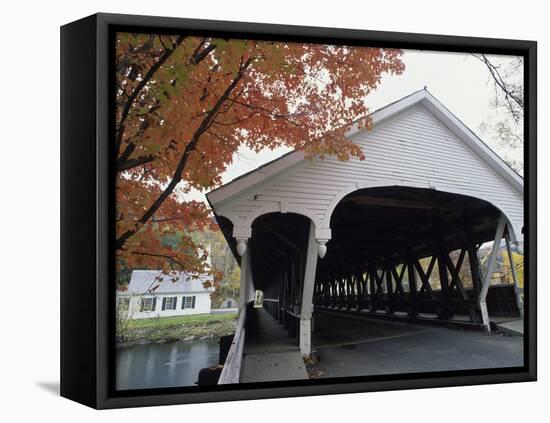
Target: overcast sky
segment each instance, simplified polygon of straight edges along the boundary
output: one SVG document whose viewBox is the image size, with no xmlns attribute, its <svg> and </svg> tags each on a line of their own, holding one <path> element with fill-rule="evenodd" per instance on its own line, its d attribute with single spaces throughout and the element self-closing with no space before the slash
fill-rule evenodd
<svg viewBox="0 0 550 423">
<path fill-rule="evenodd" d="M 406 67 L 402 75 L 394 76 L 385 75 L 379 88 L 367 97 L 366 101 L 371 111 L 375 110 L 425 87 L 454 114 L 498 153 L 503 153 L 490 139 L 490 134 L 481 134 L 480 127 L 483 122 L 488 120 L 490 115 L 495 113 L 490 104 L 495 94 L 494 84 L 484 64 L 468 54 L 419 51 L 415 50 L 405 50 L 402 59 Z M 243 147 L 236 155 L 233 163 L 222 176 L 224 184 L 243 174 L 290 151 L 289 147 L 272 150 L 267 150 L 257 153 Z M 187 198 L 205 201 L 204 194 L 196 191 L 189 194 Z M 488 56 L 501 64 L 514 58 L 505 56 Z"/>
</svg>

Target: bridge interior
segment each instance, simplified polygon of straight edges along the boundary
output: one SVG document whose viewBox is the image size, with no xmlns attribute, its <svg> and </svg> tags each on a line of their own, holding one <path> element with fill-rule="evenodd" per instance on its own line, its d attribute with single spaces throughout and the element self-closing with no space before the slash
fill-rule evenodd
<svg viewBox="0 0 550 423">
<path fill-rule="evenodd" d="M 481 289 L 482 277 L 477 249 L 484 243 L 494 240 L 500 214 L 499 210 L 483 200 L 431 190 L 399 187 L 386 187 L 357 191 L 344 198 L 334 211 L 331 224 L 333 234 L 326 257 L 318 265 L 314 302 L 318 307 L 366 309 L 371 312 L 404 313 L 412 317 L 420 315 L 435 315 L 440 319 L 449 319 L 456 315 L 466 315 L 472 323 L 481 323 L 481 317 L 477 309 L 477 299 Z"/>
<path fill-rule="evenodd" d="M 316 263 L 312 298 L 307 298 L 305 286 L 311 235 L 309 219 L 295 213 L 268 213 L 254 220 L 248 251 L 254 288 L 263 291 L 265 308 L 296 343 L 300 345 L 304 305 L 308 300 L 315 305 L 311 327 L 313 348 L 330 330 L 330 313 L 352 313 L 387 319 L 430 320 L 446 323 L 457 322 L 479 328 L 487 327 L 480 304 L 486 304 L 486 315 L 520 316 L 514 285 L 488 287 L 488 279 L 483 277 L 487 270 L 479 260 L 478 249 L 485 243 L 509 236 L 501 222 L 502 214 L 496 207 L 479 199 L 427 189 L 396 187 L 384 187 L 359 190 L 350 194 L 341 201 L 333 212 L 331 223 L 332 236 L 325 257 L 321 259 L 315 254 Z M 220 225 L 235 252 L 236 244 L 231 235 L 231 222 L 220 217 Z M 395 326 L 381 326 L 381 330 L 387 329 L 390 337 Z M 321 313 L 323 324 L 317 326 L 314 321 Z M 361 323 L 372 326 L 372 319 Z"/>
</svg>

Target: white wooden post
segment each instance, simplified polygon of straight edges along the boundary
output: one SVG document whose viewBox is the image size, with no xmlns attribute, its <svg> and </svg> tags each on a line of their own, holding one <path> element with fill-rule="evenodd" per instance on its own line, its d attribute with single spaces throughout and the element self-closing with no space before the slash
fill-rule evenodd
<svg viewBox="0 0 550 423">
<path fill-rule="evenodd" d="M 509 235 L 506 235 L 505 239 L 506 243 L 507 251 L 509 257 L 509 261 L 512 275 L 514 283 L 514 290 L 516 295 L 518 307 L 520 312 L 520 315 L 523 319 L 524 315 L 523 300 L 521 296 L 515 265 L 511 248 L 510 243 Z"/>
<path fill-rule="evenodd" d="M 309 356 L 311 353 L 311 336 L 312 326 L 311 322 L 313 303 L 312 305 L 318 253 L 318 244 L 315 238 L 315 226 L 313 222 L 310 222 L 309 240 L 307 249 L 305 273 L 304 276 L 303 291 L 300 318 L 300 348 L 302 356 Z"/>
<path fill-rule="evenodd" d="M 249 260 L 250 256 L 249 252 L 250 248 L 246 248 L 241 257 L 240 274 L 240 309 L 246 306 L 250 293 L 248 292 L 249 288 L 249 266 L 250 268 Z"/>
<path fill-rule="evenodd" d="M 504 215 L 501 215 L 498 222 L 494 242 L 490 256 L 487 271 L 485 275 L 478 299 L 478 303 L 481 311 L 482 321 L 485 326 L 487 331 L 490 332 L 490 324 L 486 301 L 486 298 L 490 281 L 491 280 L 499 249 L 501 240 L 503 236 L 506 223 Z"/>
<path fill-rule="evenodd" d="M 251 302 L 254 301 L 255 297 L 255 287 L 252 272 L 251 258 L 250 251 L 250 246 L 248 246 L 246 253 L 247 257 L 246 276 L 247 288 L 246 292 L 247 296 L 247 302 Z"/>
</svg>

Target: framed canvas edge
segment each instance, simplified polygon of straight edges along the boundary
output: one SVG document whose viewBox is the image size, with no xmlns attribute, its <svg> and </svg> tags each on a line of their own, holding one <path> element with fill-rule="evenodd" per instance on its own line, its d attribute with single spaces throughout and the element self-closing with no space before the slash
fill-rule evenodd
<svg viewBox="0 0 550 423">
<path fill-rule="evenodd" d="M 96 14 L 97 61 L 95 65 L 97 87 L 96 158 L 97 205 L 96 266 L 96 293 L 97 329 L 96 380 L 97 400 L 95 404 L 87 404 L 101 409 L 128 407 L 301 396 L 442 387 L 532 381 L 537 379 L 536 322 L 536 217 L 536 74 L 537 44 L 533 41 L 528 41 L 422 34 L 249 23 L 114 14 Z M 526 292 L 528 306 L 527 313 L 527 367 L 516 373 L 497 373 L 483 375 L 428 377 L 372 382 L 337 382 L 319 385 L 278 387 L 262 386 L 211 392 L 202 392 L 133 396 L 111 396 L 108 383 L 114 362 L 109 363 L 109 319 L 113 317 L 110 311 L 110 300 L 114 294 L 109 292 L 110 269 L 109 264 L 112 247 L 109 241 L 109 231 L 112 227 L 109 217 L 109 179 L 112 174 L 109 165 L 109 82 L 109 29 L 118 26 L 127 26 L 187 30 L 214 30 L 235 33 L 260 33 L 268 35 L 285 35 L 329 40 L 346 38 L 361 41 L 387 41 L 404 44 L 403 48 L 419 47 L 451 51 L 490 51 L 495 53 L 514 51 L 521 52 L 528 60 L 529 66 L 526 73 L 526 92 L 528 106 L 525 133 L 529 143 L 525 151 L 528 168 L 526 207 L 528 222 L 526 237 L 527 242 L 529 282 Z"/>
<path fill-rule="evenodd" d="M 97 69 L 95 61 L 97 44 L 94 39 L 97 32 L 97 16 L 91 16 L 62 27 L 60 33 L 61 48 L 60 61 L 60 151 L 61 155 L 60 166 L 60 319 L 60 392 L 62 396 L 92 407 L 97 406 L 97 339 L 101 337 L 97 332 L 96 288 L 98 284 L 96 253 L 97 209 L 95 177 L 97 173 L 95 143 L 97 139 L 96 122 L 96 86 Z M 83 286 L 77 287 L 73 282 L 77 277 Z"/>
<path fill-rule="evenodd" d="M 535 382 L 536 377 L 527 372 L 505 374 L 494 374 L 490 376 L 482 375 L 440 377 L 370 382 L 340 382 L 323 385 L 296 386 L 280 387 L 263 386 L 259 388 L 251 388 L 235 389 L 212 392 L 202 392 L 135 396 L 127 397 L 110 397 L 98 402 L 97 409 L 110 409 L 130 407 L 139 407 L 217 402 L 255 400 L 294 397 L 300 397 L 326 395 L 363 393 L 389 391 L 397 391 L 415 389 L 446 388 L 480 385 L 491 385 L 505 383 Z"/>
<path fill-rule="evenodd" d="M 524 122 L 524 135 L 528 142 L 528 148 L 524 150 L 524 163 L 528 163 L 528 176 L 525 180 L 527 194 L 524 207 L 528 221 L 525 245 L 528 253 L 524 256 L 528 258 L 527 272 L 527 284 L 525 285 L 527 301 L 527 321 L 524 321 L 524 325 L 527 329 L 528 336 L 524 343 L 527 347 L 528 365 L 529 373 L 533 376 L 533 380 L 537 380 L 537 325 L 538 283 L 537 264 L 538 260 L 537 241 L 538 237 L 537 230 L 537 171 L 538 167 L 537 160 L 537 67 L 537 45 L 534 41 L 528 48 L 526 53 L 527 63 L 527 69 L 524 75 L 525 81 L 524 85 L 527 98 L 527 113 Z"/>
</svg>

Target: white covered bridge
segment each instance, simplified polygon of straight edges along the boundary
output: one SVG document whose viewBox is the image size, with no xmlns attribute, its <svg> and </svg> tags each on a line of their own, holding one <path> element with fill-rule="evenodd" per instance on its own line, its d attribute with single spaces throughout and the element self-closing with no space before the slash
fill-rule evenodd
<svg viewBox="0 0 550 423">
<path fill-rule="evenodd" d="M 306 160 L 302 152 L 292 152 L 211 192 L 207 196 L 225 235 L 241 265 L 241 304 L 252 301 L 255 289 L 263 290 L 266 308 L 297 337 L 303 356 L 310 353 L 313 308 L 358 310 L 377 314 L 419 316 L 431 315 L 443 321 L 457 315 L 467 316 L 472 323 L 490 328 L 491 298 L 489 284 L 501 239 L 518 246 L 523 241 L 524 209 L 523 179 L 426 90 L 421 90 L 372 113 L 373 130 L 353 129 L 346 135 L 362 148 L 366 159 L 343 161 L 330 157 Z M 483 242 L 498 241 L 482 272 L 477 253 Z M 507 307 L 500 296 L 494 303 L 495 313 Z"/>
</svg>

